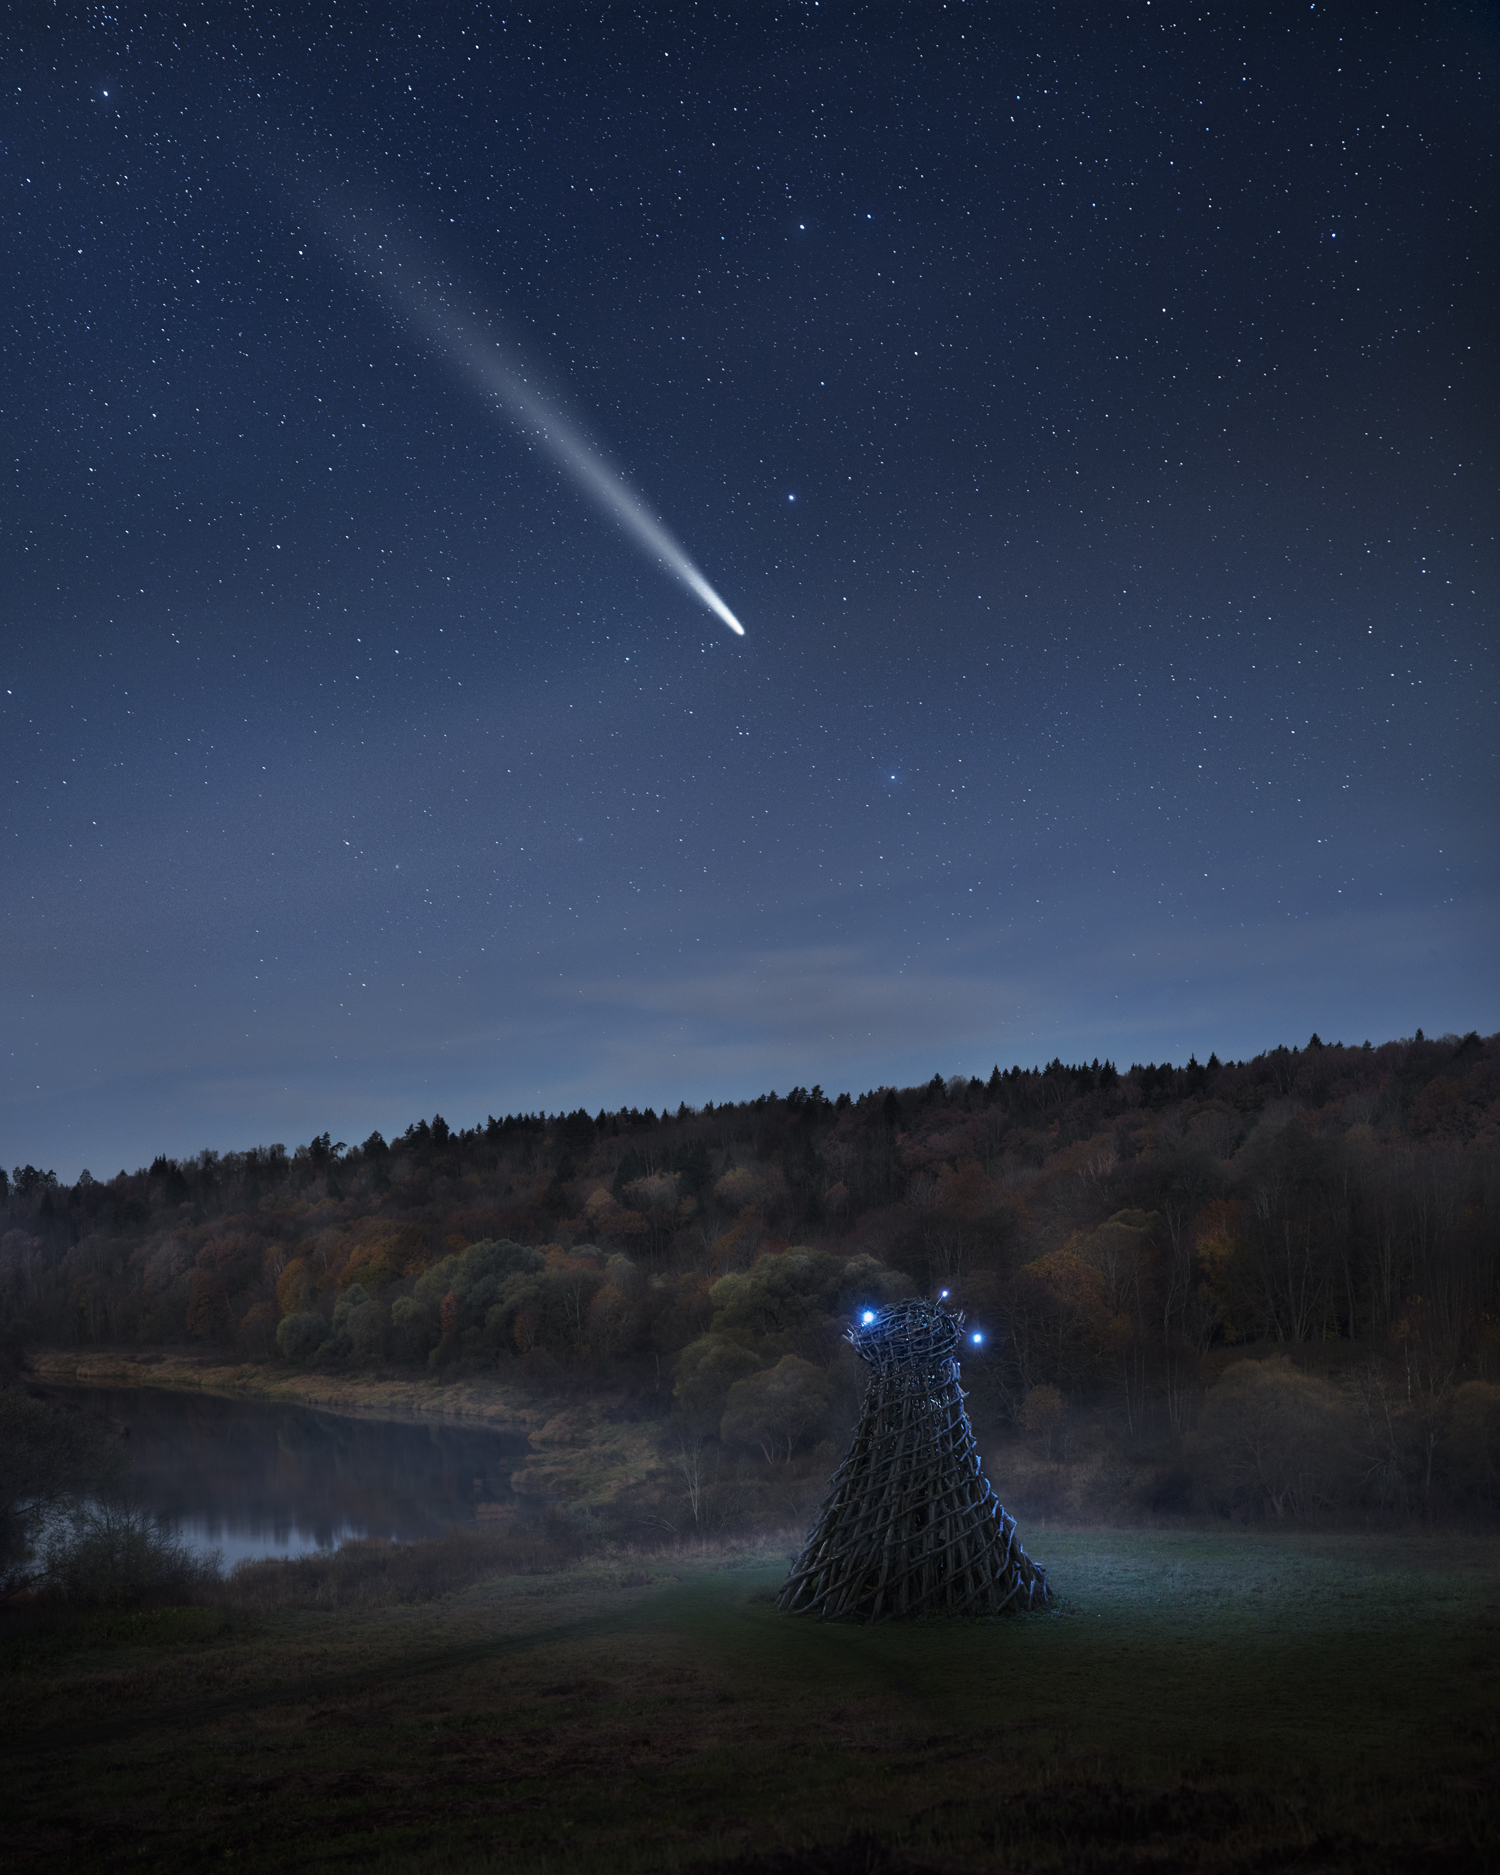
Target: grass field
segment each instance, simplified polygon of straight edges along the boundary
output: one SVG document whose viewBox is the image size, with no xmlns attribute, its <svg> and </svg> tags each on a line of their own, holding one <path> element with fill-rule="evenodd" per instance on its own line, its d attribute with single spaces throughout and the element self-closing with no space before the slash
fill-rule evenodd
<svg viewBox="0 0 1500 1875">
<path fill-rule="evenodd" d="M 333 1612 L 186 1609 L 82 1619 L 75 1627 L 8 1636 L 0 1730 L 0 1861 L 25 1870 L 178 1868 L 570 1871 L 719 1870 L 887 1875 L 916 1870 L 1479 1870 L 1500 1866 L 1500 1556 L 1483 1539 L 1033 1530 L 1028 1541 L 1063 1596 L 1059 1613 L 1004 1622 L 856 1629 L 791 1621 L 770 1605 L 789 1547 L 494 1578 L 429 1604 Z"/>
</svg>

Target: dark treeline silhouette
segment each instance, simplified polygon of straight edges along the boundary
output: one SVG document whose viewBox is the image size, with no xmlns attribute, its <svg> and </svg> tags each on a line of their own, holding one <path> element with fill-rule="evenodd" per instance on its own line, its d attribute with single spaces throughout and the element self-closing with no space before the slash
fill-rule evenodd
<svg viewBox="0 0 1500 1875">
<path fill-rule="evenodd" d="M 1 1178 L 0 1309 L 33 1345 L 199 1347 L 263 1361 L 354 1369 L 407 1366 L 447 1374 L 483 1369 L 538 1390 L 607 1389 L 673 1421 L 692 1497 L 695 1451 L 737 1448 L 770 1468 L 817 1454 L 853 1410 L 844 1320 L 862 1302 L 942 1289 L 989 1333 L 989 1353 L 965 1367 L 977 1417 L 1055 1474 L 1149 1461 L 1145 1502 L 1292 1516 L 1352 1503 L 1398 1513 L 1500 1509 L 1500 1037 L 1422 1037 L 1382 1045 L 1281 1047 L 1243 1063 L 1063 1064 L 828 1098 L 819 1087 L 698 1109 L 517 1114 L 454 1130 L 440 1115 L 352 1147 L 323 1134 L 304 1145 L 212 1153 L 66 1186 L 29 1165 Z"/>
</svg>

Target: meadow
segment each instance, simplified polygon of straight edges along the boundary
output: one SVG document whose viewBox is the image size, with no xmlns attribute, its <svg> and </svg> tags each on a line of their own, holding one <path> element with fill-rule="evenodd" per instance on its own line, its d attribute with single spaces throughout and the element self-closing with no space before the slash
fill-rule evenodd
<svg viewBox="0 0 1500 1875">
<path fill-rule="evenodd" d="M 573 1871 L 847 1872 L 1006 1870 L 1486 1869 L 1495 1866 L 1500 1719 L 1500 1558 L 1492 1541 L 1460 1534 L 1298 1534 L 1223 1527 L 1161 1531 L 1031 1528 L 1022 1533 L 1059 1593 L 1056 1612 L 987 1624 L 936 1621 L 873 1629 L 810 1624 L 780 1615 L 770 1602 L 796 1541 L 577 1560 L 452 1542 L 392 1558 L 352 1546 L 330 1565 L 264 1565 L 239 1573 L 212 1606 L 6 1617 L 0 1814 L 10 1866 L 29 1870 L 178 1868 Z"/>
</svg>

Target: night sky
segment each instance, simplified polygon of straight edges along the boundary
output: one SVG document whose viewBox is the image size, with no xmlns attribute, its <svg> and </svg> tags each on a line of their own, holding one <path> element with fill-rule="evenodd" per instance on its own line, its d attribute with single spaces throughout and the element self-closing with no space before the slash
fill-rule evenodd
<svg viewBox="0 0 1500 1875">
<path fill-rule="evenodd" d="M 104 1176 L 170 1154 L 528 1110 L 713 1101 L 819 1081 L 829 1093 L 1050 1059 L 1245 1056 L 1275 1044 L 1498 1028 L 1496 834 L 1496 14 L 1480 7 L 965 6 L 888 8 L 12 7 L 3 30 L 3 607 L 0 611 L 0 1159 Z M 485 342 L 620 473 L 746 628 L 739 639 L 509 417 L 353 251 L 349 229 Z"/>
</svg>

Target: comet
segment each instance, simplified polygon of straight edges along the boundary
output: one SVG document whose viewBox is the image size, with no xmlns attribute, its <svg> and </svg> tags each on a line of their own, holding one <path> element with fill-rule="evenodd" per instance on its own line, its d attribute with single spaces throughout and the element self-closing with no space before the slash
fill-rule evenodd
<svg viewBox="0 0 1500 1875">
<path fill-rule="evenodd" d="M 586 497 L 734 633 L 743 638 L 745 629 L 696 564 L 604 455 L 556 406 L 556 400 L 542 390 L 514 347 L 502 346 L 479 315 L 455 302 L 455 295 L 424 278 L 421 269 L 390 234 L 369 235 L 348 223 L 330 230 L 364 277 L 376 287 L 403 324 L 415 329 L 526 439 L 544 451 Z"/>
</svg>

